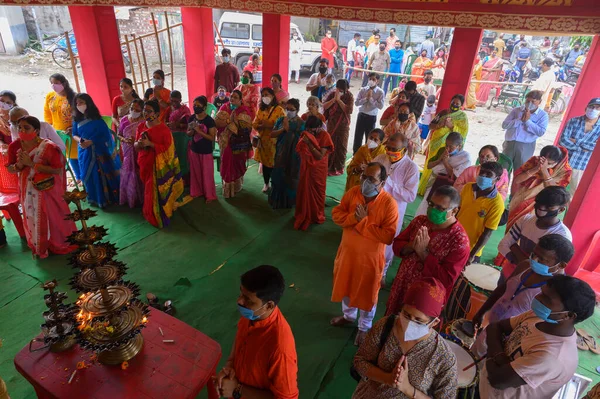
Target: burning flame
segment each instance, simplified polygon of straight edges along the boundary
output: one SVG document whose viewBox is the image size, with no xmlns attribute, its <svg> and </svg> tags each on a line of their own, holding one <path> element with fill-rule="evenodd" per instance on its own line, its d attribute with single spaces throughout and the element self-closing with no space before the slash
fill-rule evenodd
<svg viewBox="0 0 600 399">
<path fill-rule="evenodd" d="M 143 324 L 147 323 L 148 320 L 146 316 L 145 315 L 142 319 L 142 323 L 145 323 Z"/>
</svg>

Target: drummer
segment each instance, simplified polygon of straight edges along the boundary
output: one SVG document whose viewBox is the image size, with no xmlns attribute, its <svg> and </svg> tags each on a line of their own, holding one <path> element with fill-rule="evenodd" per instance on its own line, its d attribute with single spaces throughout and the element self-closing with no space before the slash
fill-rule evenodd
<svg viewBox="0 0 600 399">
<path fill-rule="evenodd" d="M 385 317 L 378 321 L 367 334 L 354 359 L 354 367 L 362 377 L 352 397 L 354 399 L 428 398 L 456 398 L 458 374 L 456 357 L 450 347 L 433 328 L 438 324 L 445 297 L 445 287 L 435 278 L 425 278 L 412 284 L 407 291 L 404 300 L 404 304 L 399 314 Z M 381 338 L 389 317 L 394 318 L 390 333 L 381 345 Z"/>
<path fill-rule="evenodd" d="M 487 312 L 490 324 L 518 315 L 531 309 L 531 300 L 541 292 L 541 288 L 553 275 L 563 274 L 565 268 L 574 254 L 574 247 L 570 240 L 559 234 L 550 234 L 541 237 L 529 259 L 520 263 L 506 282 L 499 285 L 476 314 L 473 319 L 473 323 L 476 327 L 482 325 L 483 317 Z M 480 357 L 487 353 L 486 336 L 485 330 L 478 334 L 472 350 L 476 356 Z"/>
</svg>

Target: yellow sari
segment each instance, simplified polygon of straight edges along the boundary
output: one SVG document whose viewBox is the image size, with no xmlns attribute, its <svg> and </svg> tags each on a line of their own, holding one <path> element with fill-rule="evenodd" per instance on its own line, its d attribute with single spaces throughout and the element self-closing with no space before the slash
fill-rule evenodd
<svg viewBox="0 0 600 399">
<path fill-rule="evenodd" d="M 467 95 L 465 108 L 471 110 L 475 110 L 477 103 L 476 92 L 477 92 L 481 83 L 471 82 L 470 83 Z M 478 63 L 474 68 L 471 80 L 481 80 L 482 70 L 482 64 Z"/>
<path fill-rule="evenodd" d="M 381 144 L 379 146 L 371 150 L 365 145 L 361 146 L 351 160 L 346 170 L 347 172 L 347 180 L 345 190 L 346 193 L 351 188 L 360 184 L 360 173 L 356 173 L 355 170 L 359 165 L 363 164 L 367 164 L 371 162 L 378 156 L 386 153 L 386 147 Z"/>
<path fill-rule="evenodd" d="M 418 195 L 424 195 L 427 187 L 427 183 L 432 172 L 427 166 L 431 158 L 435 156 L 440 148 L 444 147 L 447 136 L 453 131 L 459 133 L 465 142 L 468 132 L 468 119 L 466 113 L 461 110 L 452 113 L 448 110 L 444 110 L 437 115 L 431 123 L 444 123 L 446 118 L 450 118 L 454 124 L 454 128 L 452 130 L 442 124 L 442 126 L 434 130 L 429 132 L 429 143 L 427 157 L 425 162 L 425 166 L 420 179 L 418 190 Z"/>
</svg>

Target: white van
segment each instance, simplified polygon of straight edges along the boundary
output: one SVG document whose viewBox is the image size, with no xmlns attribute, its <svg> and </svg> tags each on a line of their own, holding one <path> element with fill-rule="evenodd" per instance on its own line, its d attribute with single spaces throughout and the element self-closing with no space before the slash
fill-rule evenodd
<svg viewBox="0 0 600 399">
<path fill-rule="evenodd" d="M 262 15 L 232 12 L 224 12 L 219 21 L 219 29 L 220 35 L 225 47 L 231 50 L 232 63 L 233 61 L 241 72 L 252 55 L 254 47 L 258 47 L 262 49 Z M 302 33 L 296 24 L 290 23 L 290 40 L 293 33 L 297 33 L 300 39 L 303 43 L 303 51 L 301 61 L 301 67 L 316 71 L 322 53 L 320 43 L 310 42 L 305 41 Z M 220 40 L 217 34 L 215 41 L 219 50 L 219 55 L 222 49 Z M 282 74 L 288 71 L 281 71 Z"/>
</svg>

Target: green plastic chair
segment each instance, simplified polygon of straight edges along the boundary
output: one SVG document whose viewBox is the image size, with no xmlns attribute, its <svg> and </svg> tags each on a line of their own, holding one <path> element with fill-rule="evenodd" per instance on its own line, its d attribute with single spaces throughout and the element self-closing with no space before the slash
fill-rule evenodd
<svg viewBox="0 0 600 399">
<path fill-rule="evenodd" d="M 404 73 L 410 75 L 412 71 L 412 67 L 417 57 L 417 55 L 415 54 L 411 54 L 413 55 L 408 56 L 407 62 L 406 64 Z M 410 80 L 410 78 L 407 79 Z"/>
</svg>

